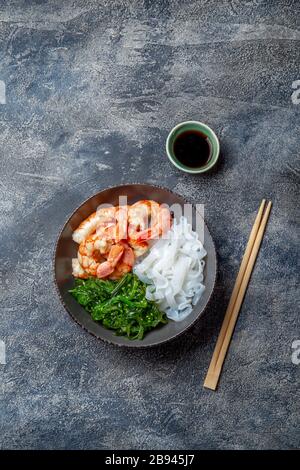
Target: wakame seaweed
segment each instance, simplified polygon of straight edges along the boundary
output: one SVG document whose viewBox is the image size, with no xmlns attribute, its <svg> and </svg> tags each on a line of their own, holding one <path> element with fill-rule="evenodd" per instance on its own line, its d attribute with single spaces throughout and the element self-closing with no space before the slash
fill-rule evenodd
<svg viewBox="0 0 300 470">
<path fill-rule="evenodd" d="M 80 304 L 91 314 L 93 320 L 101 322 L 103 326 L 109 329 L 115 330 L 117 335 L 127 336 L 131 340 L 144 338 L 144 334 L 160 324 L 167 324 L 167 318 L 165 313 L 161 312 L 155 302 L 147 300 L 145 296 L 147 287 L 134 273 L 127 273 L 120 281 L 105 280 L 94 278 L 84 279 L 76 279 L 74 288 L 69 291 L 76 300 Z"/>
</svg>

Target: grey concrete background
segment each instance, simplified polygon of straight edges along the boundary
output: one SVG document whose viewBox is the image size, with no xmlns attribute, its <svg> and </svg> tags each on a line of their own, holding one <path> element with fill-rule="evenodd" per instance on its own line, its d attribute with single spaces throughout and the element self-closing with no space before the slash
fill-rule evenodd
<svg viewBox="0 0 300 470">
<path fill-rule="evenodd" d="M 299 447 L 299 367 L 291 362 L 292 342 L 300 337 L 297 250 L 298 233 L 300 105 L 292 104 L 292 83 L 300 78 L 300 1 L 196 1 L 88 0 L 16 1 L 0 1 L 0 79 L 6 83 L 6 105 L 0 105 L 0 228 L 1 312 L 0 339 L 6 343 L 7 365 L 0 365 L 1 448 L 42 449 L 50 448 L 173 449 L 217 448 L 222 449 L 290 449 Z M 69 214 L 86 198 L 109 185 L 132 182 L 158 183 L 188 197 L 191 201 L 205 204 L 205 216 L 217 246 L 220 270 L 215 295 L 203 319 L 187 334 L 165 346 L 140 352 L 123 350 L 99 342 L 75 324 L 61 306 L 52 283 L 52 254 L 57 235 Z M 261 198 L 271 198 L 274 205 L 268 229 L 236 329 L 217 393 L 201 388 L 242 255 Z M 168 163 L 163 146 L 169 130 L 178 122 L 187 119 L 203 120 L 214 128 L 221 139 L 222 157 L 218 169 L 210 175 L 194 177 L 180 173 Z"/>
</svg>

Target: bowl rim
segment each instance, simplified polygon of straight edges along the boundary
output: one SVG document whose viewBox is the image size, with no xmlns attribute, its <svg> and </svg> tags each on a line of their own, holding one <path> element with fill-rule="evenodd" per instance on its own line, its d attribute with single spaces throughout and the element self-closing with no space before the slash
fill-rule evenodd
<svg viewBox="0 0 300 470">
<path fill-rule="evenodd" d="M 177 338 L 190 330 L 203 315 L 211 301 L 211 299 L 215 290 L 218 271 L 218 266 L 217 253 L 214 241 L 207 224 L 205 220 L 197 210 L 194 203 L 188 202 L 184 197 L 168 188 L 155 184 L 138 182 L 140 183 L 124 183 L 117 185 L 108 186 L 85 199 L 80 205 L 76 207 L 68 217 L 59 231 L 55 243 L 52 259 L 52 280 L 59 299 L 62 305 L 71 318 L 83 329 L 98 340 L 100 340 L 106 343 L 120 348 L 143 349 L 159 346 L 169 342 Z M 170 337 L 151 344 L 138 344 L 128 340 L 128 343 L 121 344 L 100 336 L 91 331 L 76 318 L 69 307 L 67 306 L 62 297 L 56 277 L 56 272 L 57 252 L 62 233 L 72 217 L 77 211 L 91 199 L 105 191 L 130 186 L 151 186 L 158 189 L 166 191 L 182 199 L 183 202 L 192 204 L 193 207 L 202 218 L 210 236 L 215 255 L 214 257 L 215 271 L 211 292 L 206 303 L 193 321 L 185 328 Z"/>
</svg>

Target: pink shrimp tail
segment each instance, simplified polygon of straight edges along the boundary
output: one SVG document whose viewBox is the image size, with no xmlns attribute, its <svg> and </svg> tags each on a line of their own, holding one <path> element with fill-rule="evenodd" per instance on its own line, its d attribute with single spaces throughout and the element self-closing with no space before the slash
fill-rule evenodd
<svg viewBox="0 0 300 470">
<path fill-rule="evenodd" d="M 97 277 L 100 278 L 105 278 L 112 274 L 115 268 L 115 267 L 123 255 L 124 251 L 124 246 L 120 245 L 113 245 L 111 249 L 110 250 L 107 260 L 99 265 L 97 269 Z"/>
</svg>

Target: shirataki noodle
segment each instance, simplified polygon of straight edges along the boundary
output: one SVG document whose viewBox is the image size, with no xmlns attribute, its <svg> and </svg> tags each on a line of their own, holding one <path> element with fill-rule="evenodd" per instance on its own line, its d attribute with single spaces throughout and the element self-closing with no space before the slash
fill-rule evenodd
<svg viewBox="0 0 300 470">
<path fill-rule="evenodd" d="M 134 267 L 135 274 L 144 282 L 148 284 L 146 291 L 146 298 L 157 302 L 161 310 L 166 311 L 167 317 L 175 321 L 181 321 L 187 317 L 192 311 L 193 307 L 200 299 L 205 289 L 203 282 L 204 278 L 203 272 L 205 264 L 203 259 L 207 254 L 199 238 L 197 233 L 193 231 L 191 226 L 185 217 L 181 217 L 178 223 L 175 220 L 173 226 L 164 237 L 156 242 L 147 255 L 141 262 Z"/>
</svg>

